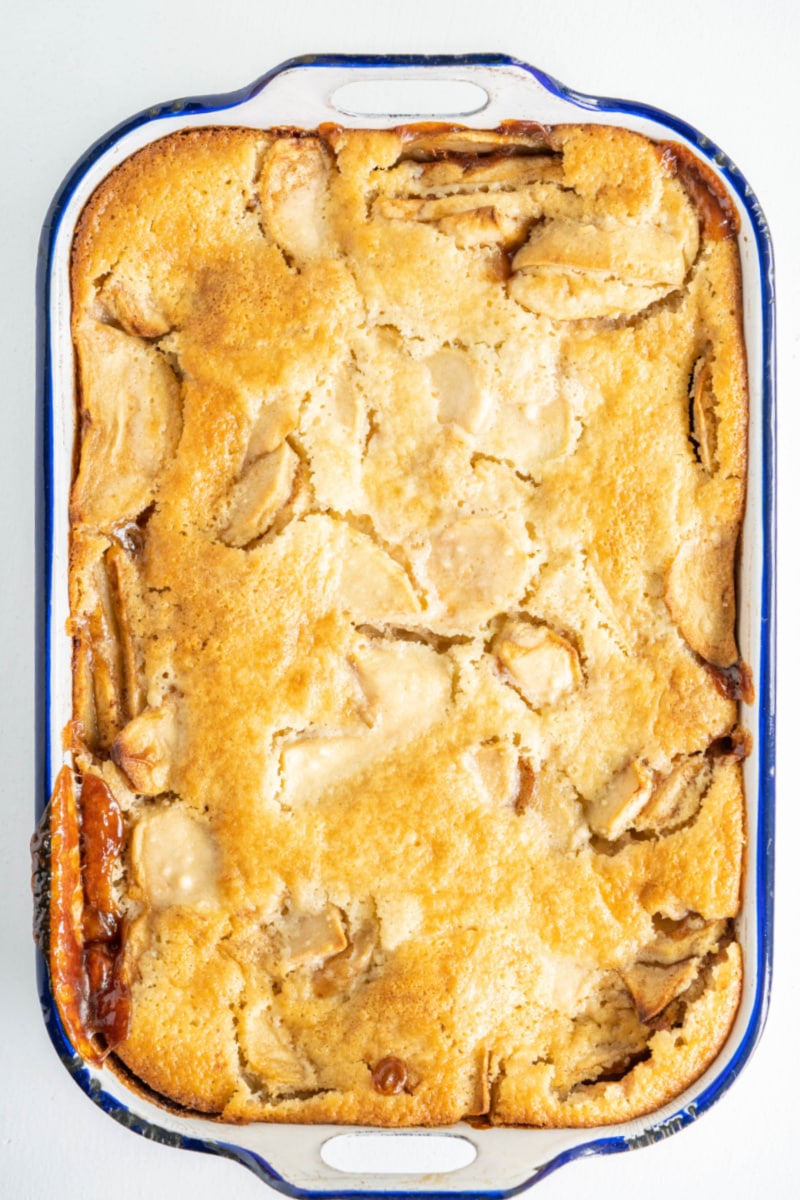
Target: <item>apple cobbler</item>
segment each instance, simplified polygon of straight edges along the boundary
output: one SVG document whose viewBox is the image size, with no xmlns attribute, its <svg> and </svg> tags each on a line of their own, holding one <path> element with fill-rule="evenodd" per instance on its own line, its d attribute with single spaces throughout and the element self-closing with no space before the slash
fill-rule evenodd
<svg viewBox="0 0 800 1200">
<path fill-rule="evenodd" d="M 53 861 L 50 961 L 56 1000 L 78 1050 L 92 1062 L 104 1057 L 166 1103 L 232 1120 L 438 1125 L 465 1117 L 496 1124 L 579 1126 L 620 1121 L 653 1110 L 697 1078 L 723 1046 L 739 1002 L 742 958 L 732 922 L 739 909 L 744 820 L 739 705 L 751 688 L 736 645 L 734 570 L 744 498 L 747 406 L 735 214 L 716 184 L 687 152 L 616 128 L 509 123 L 490 133 L 426 125 L 386 131 L 202 129 L 166 137 L 133 155 L 102 183 L 83 212 L 73 246 L 72 283 L 79 431 L 71 506 L 70 630 L 74 647 L 74 717 L 50 815 Z"/>
</svg>

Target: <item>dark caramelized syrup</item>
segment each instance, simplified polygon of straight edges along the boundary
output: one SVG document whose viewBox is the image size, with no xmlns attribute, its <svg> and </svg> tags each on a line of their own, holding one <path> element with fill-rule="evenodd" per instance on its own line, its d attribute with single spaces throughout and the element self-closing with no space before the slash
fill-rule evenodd
<svg viewBox="0 0 800 1200">
<path fill-rule="evenodd" d="M 114 939 L 121 919 L 113 893 L 112 882 L 112 870 L 121 850 L 124 834 L 123 818 L 118 802 L 104 781 L 93 773 L 84 777 L 81 795 L 81 835 L 83 866 L 84 912 L 84 937 L 86 941 Z"/>
<path fill-rule="evenodd" d="M 64 766 L 58 776 L 50 804 L 32 840 L 34 910 L 34 936 L 48 958 L 53 996 L 71 1044 L 86 1062 L 98 1063 L 127 1036 L 130 1019 L 130 995 L 123 968 L 125 927 L 113 894 L 112 873 L 123 844 L 124 824 L 118 802 L 102 778 L 88 773 L 83 780 L 80 804 L 76 803 L 72 771 Z"/>
<path fill-rule="evenodd" d="M 83 968 L 87 986 L 86 1026 L 89 1030 L 102 1036 L 107 1052 L 126 1038 L 130 1017 L 130 994 L 122 973 L 123 951 L 123 922 L 113 893 L 112 872 L 122 847 L 124 836 L 124 823 L 119 803 L 104 780 L 97 775 L 87 774 L 83 780 L 80 805 L 84 905 L 83 922 Z"/>
<path fill-rule="evenodd" d="M 751 669 L 741 660 L 729 667 L 719 667 L 707 662 L 703 663 L 711 676 L 719 693 L 727 699 L 752 704 L 754 700 L 754 692 Z"/>
<path fill-rule="evenodd" d="M 401 1093 L 405 1088 L 408 1078 L 408 1073 L 406 1065 L 402 1059 L 392 1056 L 387 1056 L 378 1062 L 372 1070 L 372 1080 L 374 1089 L 384 1095 L 392 1095 Z"/>
<path fill-rule="evenodd" d="M 662 146 L 662 163 L 669 173 L 677 177 L 699 212 L 704 236 L 710 240 L 722 240 L 735 236 L 739 231 L 739 218 L 733 203 L 723 186 L 712 170 L 685 147 L 677 143 L 665 142 Z"/>
<path fill-rule="evenodd" d="M 752 736 L 747 730 L 737 725 L 727 734 L 715 739 L 709 744 L 707 752 L 710 758 L 730 758 L 741 761 L 752 752 Z"/>
</svg>

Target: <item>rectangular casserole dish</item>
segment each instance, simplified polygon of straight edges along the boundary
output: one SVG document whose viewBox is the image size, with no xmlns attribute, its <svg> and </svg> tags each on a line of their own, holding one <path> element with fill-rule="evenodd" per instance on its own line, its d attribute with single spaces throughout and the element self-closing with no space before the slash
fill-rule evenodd
<svg viewBox="0 0 800 1200">
<path fill-rule="evenodd" d="M 44 450 L 52 491 L 45 495 L 43 621 L 45 685 L 40 692 L 47 758 L 39 798 L 49 793 L 52 783 L 51 754 L 69 715 L 70 648 L 66 635 L 66 499 L 71 477 L 73 436 L 72 351 L 69 330 L 68 258 L 74 226 L 85 200 L 108 171 L 138 148 L 174 130 L 213 125 L 313 127 L 334 116 L 342 124 L 343 94 L 332 94 L 355 79 L 395 80 L 402 65 L 404 79 L 424 79 L 429 88 L 449 79 L 483 88 L 484 104 L 465 118 L 463 97 L 427 114 L 414 109 L 414 116 L 449 117 L 474 127 L 489 128 L 512 119 L 552 124 L 574 121 L 619 124 L 654 138 L 688 145 L 723 177 L 740 214 L 746 339 L 750 371 L 751 405 L 749 500 L 740 562 L 739 635 L 742 657 L 753 667 L 759 723 L 746 711 L 742 717 L 754 736 L 754 751 L 746 764 L 749 828 L 745 902 L 738 932 L 745 954 L 744 995 L 733 1034 L 715 1065 L 679 1099 L 655 1115 L 591 1137 L 580 1131 L 464 1131 L 480 1152 L 474 1164 L 426 1185 L 426 1191 L 508 1190 L 521 1185 L 574 1154 L 624 1148 L 672 1131 L 701 1111 L 732 1080 L 755 1041 L 765 1010 L 768 978 L 772 740 L 771 575 L 772 488 L 771 461 L 771 271 L 768 239 L 757 205 L 736 171 L 681 123 L 635 106 L 595 101 L 569 93 L 531 69 L 501 58 L 457 60 L 323 60 L 291 64 L 237 97 L 161 110 L 129 124 L 91 152 L 66 183 L 45 230 L 46 254 L 42 266 L 43 334 L 41 369 Z M 85 1086 L 125 1123 L 163 1130 L 163 1136 L 226 1154 L 233 1153 L 221 1125 L 192 1118 L 172 1118 L 140 1099 L 128 1105 L 129 1093 L 108 1071 L 87 1068 L 69 1049 L 56 1016 L 52 1014 L 51 1031 Z M 309 1151 L 332 1135 L 332 1129 L 295 1127 L 298 1161 L 288 1167 L 278 1129 L 251 1127 L 236 1131 L 237 1155 L 287 1190 L 323 1188 L 328 1194 L 342 1178 Z M 390 125 L 411 112 L 387 98 L 389 85 L 372 121 L 359 111 L 344 123 L 362 127 Z M 365 1179 L 350 1181 L 351 1187 L 390 1190 Z M 391 1179 L 392 1189 L 413 1184 L 413 1176 Z M 756 473 L 765 464 L 763 489 Z M 443 1145 L 444 1134 L 426 1137 Z"/>
</svg>

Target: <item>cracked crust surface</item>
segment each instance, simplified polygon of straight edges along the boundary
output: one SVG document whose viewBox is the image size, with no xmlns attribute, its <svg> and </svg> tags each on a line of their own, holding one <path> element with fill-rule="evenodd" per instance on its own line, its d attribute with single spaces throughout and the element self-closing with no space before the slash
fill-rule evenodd
<svg viewBox="0 0 800 1200">
<path fill-rule="evenodd" d="M 736 668 L 733 563 L 744 498 L 746 395 L 735 240 L 717 234 L 658 145 L 620 129 L 510 127 L 499 132 L 198 130 L 162 139 L 125 161 L 96 191 L 79 222 L 71 267 L 81 436 L 72 499 L 73 756 L 80 772 L 100 775 L 122 808 L 127 832 L 118 867 L 131 1024 L 116 1052 L 126 1067 L 169 1102 L 229 1119 L 438 1125 L 470 1115 L 500 1124 L 585 1125 L 627 1119 L 655 1108 L 696 1078 L 722 1046 L 739 1002 L 742 959 L 731 928 L 739 906 L 744 806 L 736 704 L 721 693 L 710 668 Z"/>
</svg>

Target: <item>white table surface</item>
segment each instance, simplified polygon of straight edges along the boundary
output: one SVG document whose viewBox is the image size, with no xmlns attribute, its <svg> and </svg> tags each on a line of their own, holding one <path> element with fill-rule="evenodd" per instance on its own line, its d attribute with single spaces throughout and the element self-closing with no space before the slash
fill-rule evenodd
<svg viewBox="0 0 800 1200">
<path fill-rule="evenodd" d="M 120 1128 L 83 1097 L 56 1059 L 43 1027 L 36 996 L 30 936 L 27 845 L 33 812 L 33 647 L 34 276 L 39 228 L 51 197 L 75 159 L 101 134 L 127 116 L 163 99 L 237 89 L 289 56 L 315 51 L 432 52 L 505 51 L 535 64 L 581 91 L 634 98 L 677 113 L 711 136 L 743 170 L 764 206 L 775 240 L 779 287 L 780 497 L 782 537 L 779 713 L 777 937 L 772 1011 L 762 1042 L 739 1082 L 712 1111 L 677 1136 L 643 1151 L 574 1163 L 536 1186 L 536 1200 L 590 1193 L 594 1200 L 631 1195 L 657 1200 L 706 1196 L 783 1198 L 800 1194 L 793 1154 L 799 1108 L 796 1075 L 800 1055 L 800 960 L 795 923 L 800 915 L 800 869 L 791 857 L 800 843 L 800 808 L 790 770 L 800 711 L 792 683 L 800 668 L 796 617 L 800 513 L 796 448 L 800 443 L 798 141 L 795 76 L 800 23 L 794 0 L 751 3 L 673 0 L 668 4 L 588 0 L 546 4 L 531 0 L 400 0 L 297 0 L 279 4 L 265 0 L 136 0 L 16 0 L 5 7 L 0 48 L 4 122 L 0 165 L 3 254 L 0 325 L 3 348 L 0 514 L 6 548 L 0 599 L 3 658 L 0 725 L 5 740 L 0 849 L 2 952 L 0 1075 L 0 1193 L 21 1200 L 98 1200 L 189 1195 L 198 1200 L 226 1195 L 262 1200 L 269 1190 L 237 1164 L 154 1145 Z"/>
</svg>

